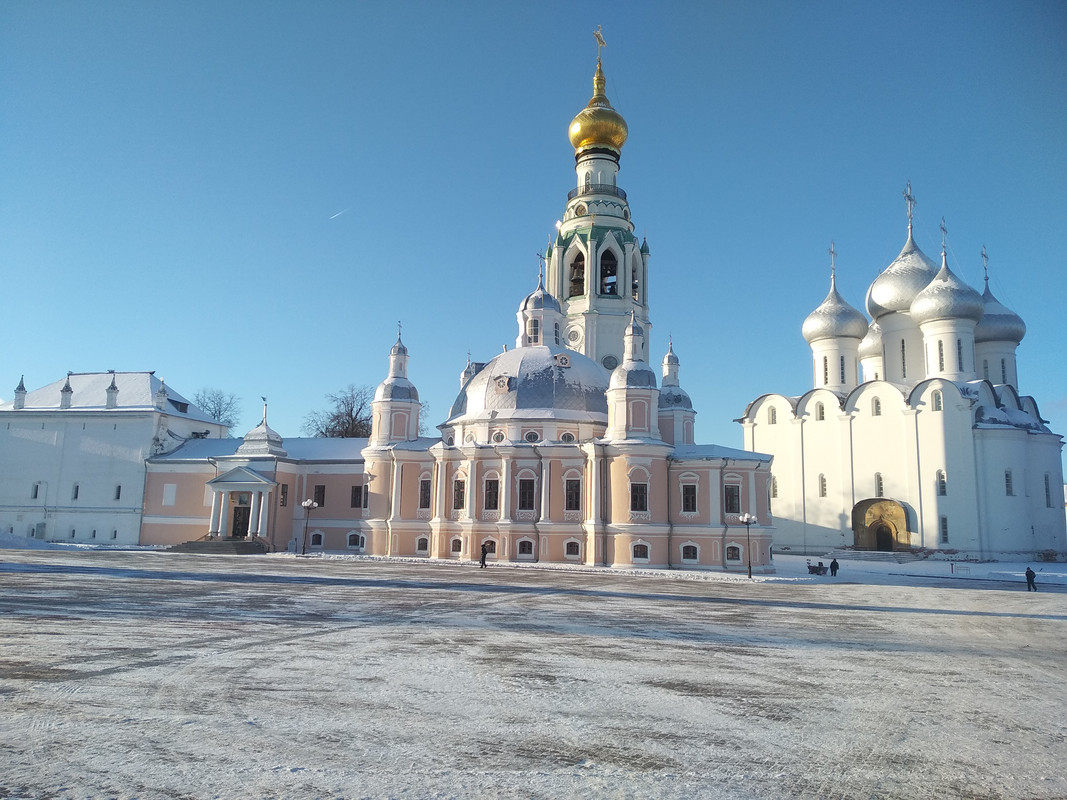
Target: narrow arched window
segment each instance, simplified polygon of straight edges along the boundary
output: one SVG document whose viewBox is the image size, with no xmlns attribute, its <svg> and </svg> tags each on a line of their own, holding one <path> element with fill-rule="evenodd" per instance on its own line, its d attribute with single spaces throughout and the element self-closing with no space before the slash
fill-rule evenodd
<svg viewBox="0 0 1067 800">
<path fill-rule="evenodd" d="M 424 537 L 420 537 L 417 541 L 416 546 L 416 552 L 428 552 L 428 538 Z"/>
<path fill-rule="evenodd" d="M 1007 384 L 1006 360 L 1002 358 L 1001 361 L 1001 372 L 1002 384 Z"/>
<path fill-rule="evenodd" d="M 777 423 L 777 415 L 775 407 L 772 406 L 768 408 L 767 419 L 769 425 L 773 425 Z"/>
<path fill-rule="evenodd" d="M 989 380 L 989 364 L 988 359 L 983 359 L 983 377 L 985 380 Z"/>
<path fill-rule="evenodd" d="M 907 377 L 906 372 L 906 345 L 905 340 L 901 339 L 901 375 L 902 379 Z"/>
<path fill-rule="evenodd" d="M 839 363 L 840 383 L 844 384 L 846 381 L 846 372 L 845 357 L 840 355 Z"/>
<path fill-rule="evenodd" d="M 938 348 L 939 372 L 945 372 L 945 367 L 944 346 L 943 341 L 939 340 L 937 344 Z"/>
<path fill-rule="evenodd" d="M 1014 496 L 1013 483 L 1013 475 L 1010 469 L 1005 471 L 1004 475 L 1005 491 L 1006 496 Z"/>
<path fill-rule="evenodd" d="M 875 397 L 872 401 L 872 416 L 880 416 L 882 411 L 881 407 L 880 398 Z"/>
<path fill-rule="evenodd" d="M 600 293 L 604 295 L 618 295 L 618 290 L 617 279 L 618 263 L 615 255 L 612 251 L 608 250 L 601 255 L 600 262 Z"/>
<path fill-rule="evenodd" d="M 957 359 L 958 371 L 963 372 L 964 370 L 964 361 L 962 339 L 957 339 L 956 343 L 957 355 Z"/>
<path fill-rule="evenodd" d="M 316 547 L 323 547 L 323 534 L 319 533 L 314 533 L 311 537 L 311 546 Z"/>
<path fill-rule="evenodd" d="M 828 357 L 824 356 L 823 359 L 823 384 L 828 386 L 829 380 L 829 376 Z"/>
<path fill-rule="evenodd" d="M 462 539 L 456 538 L 451 540 L 450 549 L 452 553 L 460 553 L 462 550 Z"/>
<path fill-rule="evenodd" d="M 825 498 L 827 495 L 827 482 L 826 478 L 824 474 L 820 474 L 818 477 L 818 487 L 819 497 Z"/>
<path fill-rule="evenodd" d="M 585 294 L 585 259 L 583 253 L 578 253 L 572 261 L 570 269 L 570 282 L 569 297 L 581 296 Z"/>
<path fill-rule="evenodd" d="M 940 496 L 947 496 L 947 481 L 945 472 L 941 470 L 936 471 L 937 494 Z"/>
<path fill-rule="evenodd" d="M 530 319 L 527 323 L 527 333 L 528 343 L 532 345 L 539 344 L 540 330 L 540 324 L 538 319 Z"/>
<path fill-rule="evenodd" d="M 1045 473 L 1044 478 L 1044 484 L 1046 507 L 1049 508 L 1053 508 L 1051 490 L 1051 478 L 1049 473 Z"/>
<path fill-rule="evenodd" d="M 881 473 L 875 473 L 875 497 L 884 497 L 884 484 L 883 477 Z"/>
<path fill-rule="evenodd" d="M 770 495 L 772 499 L 777 498 L 778 496 L 778 483 L 776 477 L 772 476 L 771 478 Z"/>
<path fill-rule="evenodd" d="M 942 411 L 943 407 L 942 395 L 940 391 L 936 390 L 932 394 L 931 398 L 932 402 L 932 410 L 938 412 Z"/>
<path fill-rule="evenodd" d="M 825 418 L 825 411 L 823 403 L 817 403 L 815 409 L 815 417 L 817 421 L 823 421 Z"/>
<path fill-rule="evenodd" d="M 949 537 L 948 520 L 946 516 L 940 516 L 940 543 L 948 543 Z"/>
<path fill-rule="evenodd" d="M 559 346 L 560 343 L 560 325 L 557 321 L 554 324 L 554 343 Z"/>
</svg>

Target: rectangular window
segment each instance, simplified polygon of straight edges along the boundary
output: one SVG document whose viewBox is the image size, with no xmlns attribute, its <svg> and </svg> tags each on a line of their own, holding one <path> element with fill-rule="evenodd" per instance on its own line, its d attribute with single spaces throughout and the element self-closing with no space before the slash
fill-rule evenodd
<svg viewBox="0 0 1067 800">
<path fill-rule="evenodd" d="M 487 510 L 497 510 L 499 506 L 499 480 L 495 479 L 489 479 L 485 481 L 485 489 L 484 508 Z"/>
<path fill-rule="evenodd" d="M 964 361 L 962 341 L 961 339 L 957 339 L 956 345 L 957 347 L 957 359 L 958 371 L 963 372 L 964 370 Z"/>
<path fill-rule="evenodd" d="M 455 480 L 453 487 L 453 509 L 460 509 L 464 508 L 465 502 L 465 480 Z"/>
<path fill-rule="evenodd" d="M 1051 487 L 1050 476 L 1047 472 L 1044 477 L 1044 484 L 1046 507 L 1049 508 L 1053 508 L 1051 492 Z"/>
<path fill-rule="evenodd" d="M 318 504 L 318 507 L 324 507 L 325 503 L 325 485 L 314 485 L 313 494 L 313 501 Z"/>
<path fill-rule="evenodd" d="M 419 500 L 419 509 L 429 509 L 431 505 L 431 479 L 420 479 Z"/>
<path fill-rule="evenodd" d="M 840 383 L 843 384 L 846 382 L 845 357 L 841 355 L 839 364 L 840 372 Z"/>
<path fill-rule="evenodd" d="M 1005 490 L 1006 496 L 1014 496 L 1013 485 L 1013 478 L 1011 470 L 1006 470 L 1004 475 L 1005 483 Z"/>
<path fill-rule="evenodd" d="M 163 493 L 162 506 L 174 506 L 176 501 L 176 491 L 177 487 L 176 484 L 164 484 L 163 489 Z"/>
<path fill-rule="evenodd" d="M 121 499 L 122 485 L 116 485 L 114 496 L 114 500 L 117 501 Z"/>
<path fill-rule="evenodd" d="M 644 512 L 648 511 L 648 487 L 647 483 L 631 483 L 631 497 L 630 510 L 633 512 Z"/>
<path fill-rule="evenodd" d="M 40 490 L 40 483 L 39 482 L 32 484 L 31 493 L 31 499 L 38 499 Z"/>
<path fill-rule="evenodd" d="M 734 484 L 728 484 L 724 486 L 724 511 L 728 514 L 739 514 L 741 511 L 741 500 L 740 485 Z"/>
<path fill-rule="evenodd" d="M 362 508 L 363 504 L 363 487 L 360 485 L 355 485 L 351 487 L 351 508 Z"/>
<path fill-rule="evenodd" d="M 280 507 L 287 507 L 288 503 L 288 492 L 289 488 L 288 484 L 281 484 L 280 488 L 279 503 Z"/>
<path fill-rule="evenodd" d="M 78 500 L 80 492 L 80 488 L 79 484 L 75 483 L 72 490 L 72 500 Z"/>
<path fill-rule="evenodd" d="M 684 484 L 682 487 L 682 511 L 688 513 L 695 513 L 697 510 L 697 486 L 693 484 Z"/>
<path fill-rule="evenodd" d="M 943 516 L 940 519 L 940 543 L 948 543 L 949 540 L 948 523 L 947 517 Z"/>
<path fill-rule="evenodd" d="M 534 510 L 535 488 L 535 481 L 532 479 L 519 479 L 518 510 Z"/>
<path fill-rule="evenodd" d="M 581 511 L 581 483 L 580 479 L 568 479 L 565 483 L 565 510 L 570 511 Z"/>
</svg>

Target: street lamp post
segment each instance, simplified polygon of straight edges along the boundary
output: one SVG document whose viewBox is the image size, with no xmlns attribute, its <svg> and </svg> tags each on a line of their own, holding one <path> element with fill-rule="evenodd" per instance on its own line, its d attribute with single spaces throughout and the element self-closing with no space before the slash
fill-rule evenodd
<svg viewBox="0 0 1067 800">
<path fill-rule="evenodd" d="M 746 525 L 746 549 L 748 572 L 748 577 L 752 579 L 751 537 L 750 532 L 750 525 L 758 523 L 758 519 L 753 515 L 746 512 L 740 516 L 739 521 Z"/>
<path fill-rule="evenodd" d="M 305 511 L 305 521 L 303 539 L 301 551 L 301 555 L 306 555 L 307 535 L 311 510 L 318 507 L 318 503 L 309 498 L 303 501 L 301 504 Z"/>
</svg>

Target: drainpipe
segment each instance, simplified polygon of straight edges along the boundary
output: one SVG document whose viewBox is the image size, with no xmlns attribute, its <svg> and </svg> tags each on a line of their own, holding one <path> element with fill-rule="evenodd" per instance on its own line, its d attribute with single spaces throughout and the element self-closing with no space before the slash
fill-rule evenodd
<svg viewBox="0 0 1067 800">
<path fill-rule="evenodd" d="M 673 521 L 671 513 L 671 506 L 670 499 L 672 495 L 671 476 L 671 463 L 673 459 L 667 458 L 667 515 L 668 529 L 667 542 L 668 546 L 667 565 L 667 569 L 673 569 Z"/>
</svg>

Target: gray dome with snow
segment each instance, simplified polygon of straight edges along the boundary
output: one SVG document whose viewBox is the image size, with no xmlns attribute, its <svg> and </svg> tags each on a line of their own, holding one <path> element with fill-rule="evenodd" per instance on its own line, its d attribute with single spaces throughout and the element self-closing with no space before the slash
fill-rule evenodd
<svg viewBox="0 0 1067 800">
<path fill-rule="evenodd" d="M 519 311 L 536 310 L 542 310 L 546 309 L 561 312 L 561 307 L 556 298 L 545 290 L 542 277 L 539 274 L 539 280 L 537 288 L 523 300 L 519 307 Z"/>
<path fill-rule="evenodd" d="M 938 272 L 938 266 L 918 248 L 909 229 L 908 239 L 899 255 L 875 280 L 868 289 L 866 303 L 868 314 L 874 319 L 889 313 L 909 311 L 912 302 Z"/>
<path fill-rule="evenodd" d="M 692 410 L 693 407 L 691 398 L 685 390 L 678 386 L 665 386 L 661 388 L 658 403 L 659 410 L 668 410 L 676 408 L 680 408 L 688 410 Z"/>
<path fill-rule="evenodd" d="M 388 377 L 377 387 L 374 396 L 374 401 L 400 400 L 411 401 L 418 401 L 419 397 L 417 389 L 411 381 L 402 377 Z"/>
<path fill-rule="evenodd" d="M 497 355 L 465 384 L 451 409 L 447 423 L 485 419 L 546 418 L 606 422 L 607 416 L 606 390 L 609 379 L 604 369 L 583 354 L 557 345 L 538 345 L 517 348 Z"/>
<path fill-rule="evenodd" d="M 942 266 L 936 275 L 921 292 L 917 294 L 910 307 L 910 315 L 919 324 L 936 320 L 970 319 L 976 322 L 980 320 L 984 312 L 984 303 L 978 292 L 957 277 L 950 269 L 943 253 L 942 258 Z"/>
<path fill-rule="evenodd" d="M 609 388 L 656 388 L 658 384 L 656 374 L 647 363 L 636 361 L 626 361 L 614 369 L 610 376 Z"/>
<path fill-rule="evenodd" d="M 1026 334 L 1026 326 L 1021 317 L 999 302 L 990 291 L 987 280 L 982 297 L 984 308 L 984 314 L 974 331 L 975 343 L 991 342 L 998 341 L 1020 343 Z"/>
<path fill-rule="evenodd" d="M 864 315 L 845 301 L 837 291 L 833 275 L 829 292 L 823 301 L 805 320 L 802 327 L 802 334 L 809 343 L 828 338 L 846 338 L 863 339 L 868 330 L 868 322 Z"/>
</svg>

